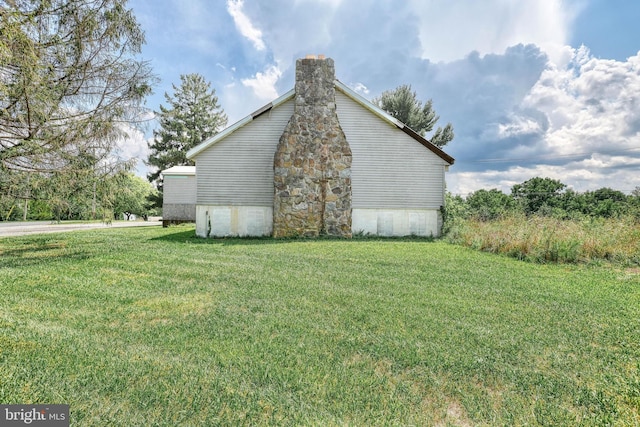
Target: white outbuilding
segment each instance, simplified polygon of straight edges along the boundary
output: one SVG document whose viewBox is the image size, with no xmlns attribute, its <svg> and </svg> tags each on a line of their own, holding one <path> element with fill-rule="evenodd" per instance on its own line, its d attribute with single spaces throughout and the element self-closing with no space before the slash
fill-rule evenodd
<svg viewBox="0 0 640 427">
<path fill-rule="evenodd" d="M 194 222 L 196 219 L 196 166 L 175 166 L 165 170 L 161 174 L 163 181 L 163 226 L 186 222 Z"/>
</svg>

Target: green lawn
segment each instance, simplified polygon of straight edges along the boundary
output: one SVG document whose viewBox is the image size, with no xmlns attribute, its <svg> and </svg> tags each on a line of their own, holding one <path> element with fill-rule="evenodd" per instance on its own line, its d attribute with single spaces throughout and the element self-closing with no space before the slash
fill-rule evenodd
<svg viewBox="0 0 640 427">
<path fill-rule="evenodd" d="M 0 403 L 68 403 L 73 425 L 310 425 L 640 425 L 640 270 L 609 267 L 536 265 L 436 241 L 415 240 L 203 240 L 195 238 L 192 227 L 154 227 L 87 231 L 0 239 Z"/>
</svg>

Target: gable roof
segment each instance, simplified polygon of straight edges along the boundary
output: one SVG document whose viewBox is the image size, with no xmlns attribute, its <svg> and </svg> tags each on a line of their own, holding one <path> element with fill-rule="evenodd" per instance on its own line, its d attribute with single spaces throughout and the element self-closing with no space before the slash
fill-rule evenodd
<svg viewBox="0 0 640 427">
<path fill-rule="evenodd" d="M 334 82 L 335 88 L 339 90 L 347 96 L 383 120 L 395 126 L 438 156 L 450 165 L 454 163 L 455 159 L 404 124 L 345 85 L 337 79 Z M 187 158 L 192 159 L 200 153 L 249 123 L 261 115 L 267 112 L 281 104 L 295 97 L 295 90 L 293 89 L 278 98 L 262 107 L 249 115 L 193 148 L 187 152 Z"/>
</svg>

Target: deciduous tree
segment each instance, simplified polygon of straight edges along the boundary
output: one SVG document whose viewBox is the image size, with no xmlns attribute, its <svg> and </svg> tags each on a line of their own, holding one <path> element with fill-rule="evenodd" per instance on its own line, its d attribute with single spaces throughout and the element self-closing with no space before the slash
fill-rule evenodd
<svg viewBox="0 0 640 427">
<path fill-rule="evenodd" d="M 151 184 L 146 180 L 130 173 L 122 173 L 117 176 L 114 187 L 115 191 L 112 196 L 114 201 L 113 206 L 113 211 L 117 214 L 124 214 L 129 220 L 132 215 L 144 216 L 149 213 L 150 208 L 147 201 L 148 197 L 156 191 Z"/>
<path fill-rule="evenodd" d="M 549 178 L 534 177 L 526 181 L 521 184 L 517 184 L 512 187 L 512 197 L 521 204 L 524 213 L 528 215 L 537 213 L 543 207 L 553 208 L 559 204 L 561 192 L 566 188 L 566 185 L 557 180 Z"/>
<path fill-rule="evenodd" d="M 387 112 L 392 116 L 408 126 L 416 132 L 430 140 L 435 146 L 442 147 L 449 143 L 454 137 L 453 126 L 449 122 L 444 128 L 438 127 L 431 137 L 427 137 L 427 133 L 431 132 L 439 119 L 439 117 L 433 109 L 433 103 L 430 98 L 424 105 L 417 98 L 416 92 L 412 90 L 411 85 L 402 85 L 393 90 L 384 91 L 380 97 L 373 100 L 372 102 Z"/>
<path fill-rule="evenodd" d="M 514 199 L 508 195 L 497 189 L 486 190 L 481 189 L 468 195 L 466 200 L 472 215 L 483 221 L 495 220 L 508 213 L 513 211 L 515 204 Z"/>
</svg>

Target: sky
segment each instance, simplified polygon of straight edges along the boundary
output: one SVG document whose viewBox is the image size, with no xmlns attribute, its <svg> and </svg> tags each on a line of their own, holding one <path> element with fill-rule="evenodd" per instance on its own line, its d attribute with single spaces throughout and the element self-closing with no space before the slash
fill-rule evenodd
<svg viewBox="0 0 640 427">
<path fill-rule="evenodd" d="M 200 73 L 213 86 L 231 125 L 294 87 L 295 60 L 314 53 L 334 58 L 337 78 L 369 100 L 403 84 L 410 84 L 421 102 L 432 99 L 442 127 L 449 122 L 454 126 L 455 138 L 443 149 L 456 159 L 446 176 L 448 192 L 465 196 L 477 190 L 496 188 L 509 194 L 512 186 L 537 176 L 557 179 L 578 192 L 608 187 L 628 193 L 640 186 L 640 25 L 640 2 L 631 0 L 363 0 L 129 0 L 129 4 L 147 37 L 141 56 L 150 62 L 160 81 L 147 101 L 147 108 L 157 111 L 160 105 L 167 105 L 164 94 L 173 94 L 172 84 L 179 85 L 181 74 Z M 121 150 L 125 156 L 147 159 L 147 142 L 156 123 L 151 119 L 144 131 L 131 131 Z M 146 168 L 141 160 L 137 172 L 144 176 Z"/>
</svg>

